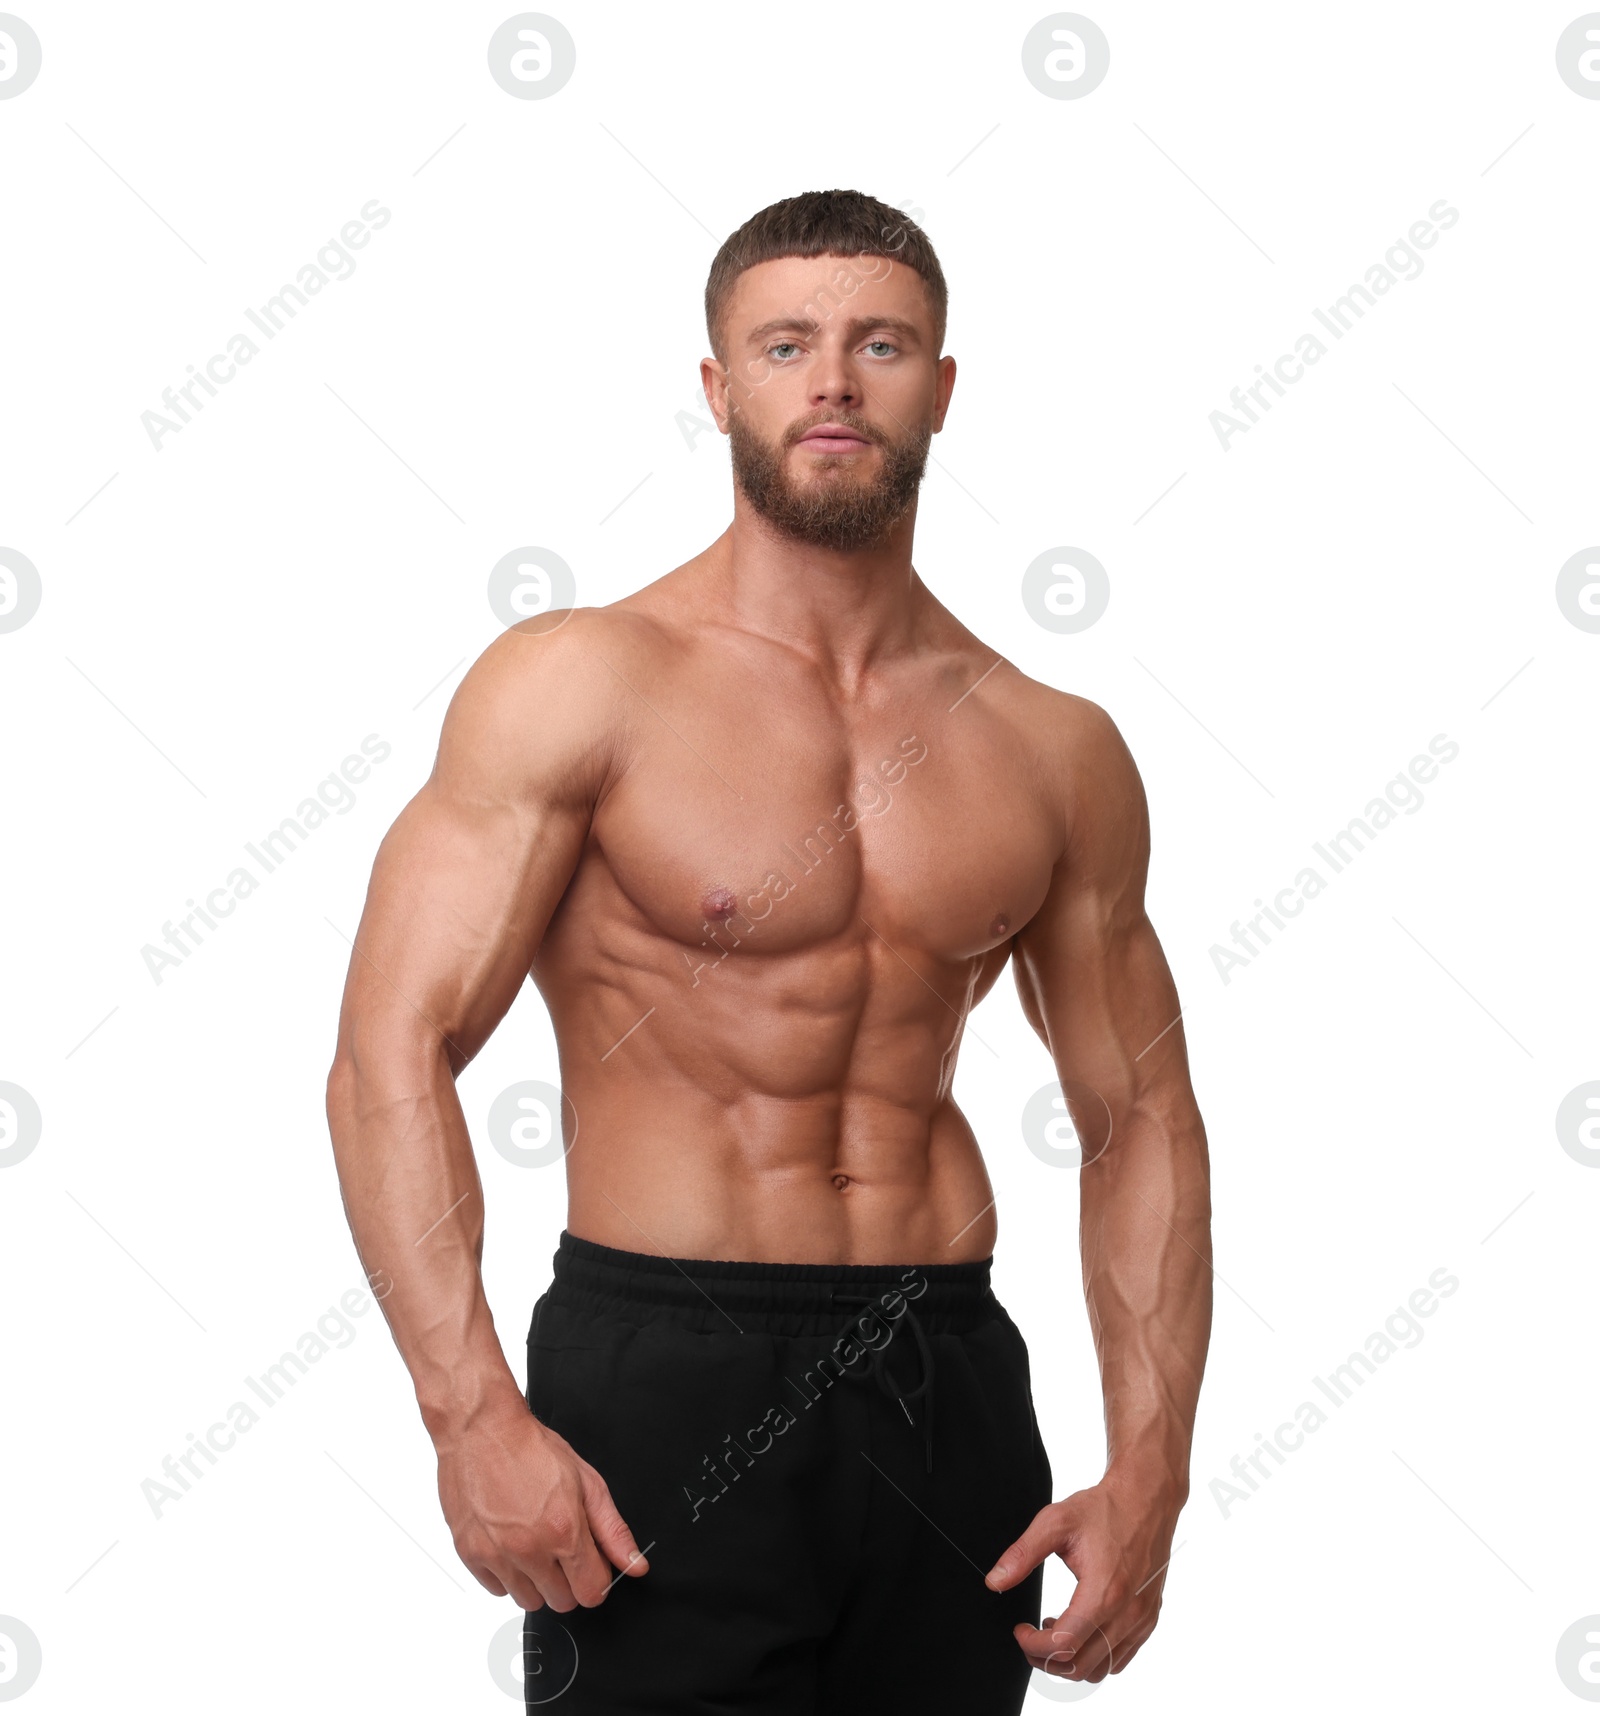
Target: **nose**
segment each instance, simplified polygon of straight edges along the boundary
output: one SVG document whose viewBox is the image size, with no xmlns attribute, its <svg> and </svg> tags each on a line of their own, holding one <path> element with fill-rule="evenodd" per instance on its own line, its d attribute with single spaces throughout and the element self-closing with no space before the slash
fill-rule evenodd
<svg viewBox="0 0 1600 1716">
<path fill-rule="evenodd" d="M 810 379 L 809 400 L 813 409 L 830 408 L 859 409 L 864 402 L 860 379 L 846 352 L 841 349 L 825 348 L 818 356 Z"/>
</svg>

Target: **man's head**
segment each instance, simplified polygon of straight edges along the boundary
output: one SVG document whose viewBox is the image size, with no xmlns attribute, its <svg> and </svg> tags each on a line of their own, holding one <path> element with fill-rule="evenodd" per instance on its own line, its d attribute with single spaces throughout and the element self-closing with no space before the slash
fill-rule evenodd
<svg viewBox="0 0 1600 1716">
<path fill-rule="evenodd" d="M 925 466 L 929 439 L 942 425 L 954 377 L 954 359 L 941 357 L 947 297 L 943 274 L 927 237 L 905 214 L 859 192 L 836 190 L 788 198 L 759 212 L 728 238 L 715 258 L 706 287 L 707 326 L 716 357 L 701 364 L 708 401 L 730 439 L 735 482 L 751 506 L 787 537 L 842 551 L 878 545 L 910 510 Z"/>
</svg>

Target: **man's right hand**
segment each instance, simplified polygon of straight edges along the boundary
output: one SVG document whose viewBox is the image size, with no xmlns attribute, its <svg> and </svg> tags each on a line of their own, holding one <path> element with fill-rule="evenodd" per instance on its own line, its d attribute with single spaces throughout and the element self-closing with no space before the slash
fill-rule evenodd
<svg viewBox="0 0 1600 1716">
<path fill-rule="evenodd" d="M 482 1585 L 496 1596 L 509 1594 L 524 1611 L 549 1606 L 558 1613 L 598 1606 L 614 1581 L 613 1567 L 638 1577 L 649 1569 L 600 1474 L 577 1454 L 564 1438 L 538 1421 L 520 1397 L 474 1419 L 468 1429 L 437 1437 L 440 1499 L 460 1558 Z"/>
</svg>

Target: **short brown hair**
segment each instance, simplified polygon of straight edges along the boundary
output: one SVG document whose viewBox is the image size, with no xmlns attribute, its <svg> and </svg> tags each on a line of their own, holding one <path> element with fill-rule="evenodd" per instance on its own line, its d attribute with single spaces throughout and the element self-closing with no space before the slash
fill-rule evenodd
<svg viewBox="0 0 1600 1716">
<path fill-rule="evenodd" d="M 708 336 L 719 360 L 723 354 L 721 320 L 738 275 L 763 262 L 791 256 L 883 257 L 903 264 L 919 274 L 935 317 L 938 347 L 942 348 L 947 316 L 948 290 L 929 237 L 902 211 L 854 189 L 808 192 L 776 202 L 756 213 L 725 240 L 714 259 L 704 292 Z"/>
</svg>

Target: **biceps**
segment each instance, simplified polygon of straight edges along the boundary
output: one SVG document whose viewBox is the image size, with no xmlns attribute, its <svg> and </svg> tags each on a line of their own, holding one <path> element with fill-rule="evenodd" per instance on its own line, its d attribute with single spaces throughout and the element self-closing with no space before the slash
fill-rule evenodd
<svg viewBox="0 0 1600 1716">
<path fill-rule="evenodd" d="M 1090 1085 L 1114 1108 L 1132 1101 L 1146 1072 L 1145 1053 L 1177 1014 L 1177 1002 L 1170 972 L 1156 933 L 1142 909 L 1129 913 L 1096 910 L 1093 900 L 1083 899 L 1021 953 L 1018 975 L 1025 1011 L 1049 1047 L 1061 1073 Z"/>
<path fill-rule="evenodd" d="M 587 816 L 571 808 L 535 808 L 462 803 L 429 783 L 403 811 L 380 847 L 355 945 L 346 997 L 346 1019 L 351 1047 L 367 1059 L 443 1049 L 455 1073 L 477 1053 L 516 997 L 554 908 L 570 879 L 587 833 Z"/>
<path fill-rule="evenodd" d="M 1091 1079 L 1097 1072 L 1131 1097 L 1139 1083 L 1145 1057 L 1162 1031 L 1171 1024 L 1177 1013 L 1176 993 L 1163 951 L 1149 919 L 1141 913 L 1136 920 L 1113 930 L 1099 947 L 1083 952 L 1075 963 L 1077 983 L 1068 978 L 1069 993 L 1063 1000 L 1063 1039 L 1066 1051 Z"/>
</svg>

